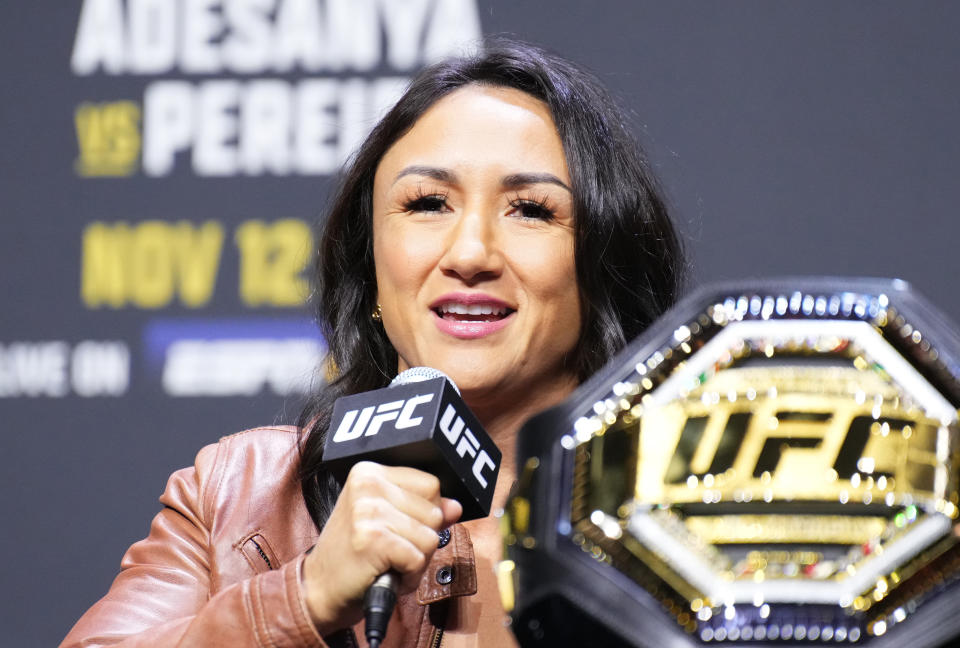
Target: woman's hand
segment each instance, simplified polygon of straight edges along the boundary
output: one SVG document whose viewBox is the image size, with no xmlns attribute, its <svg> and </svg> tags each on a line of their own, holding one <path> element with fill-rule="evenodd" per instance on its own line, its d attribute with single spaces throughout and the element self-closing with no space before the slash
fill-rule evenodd
<svg viewBox="0 0 960 648">
<path fill-rule="evenodd" d="M 412 468 L 384 466 L 369 462 L 360 462 L 351 469 L 337 502 L 313 549 L 304 561 L 303 583 L 308 610 L 322 635 L 354 624 L 362 618 L 362 599 L 367 589 L 380 574 L 392 570 L 401 575 L 400 593 L 410 592 L 417 587 L 422 573 L 438 544 L 438 531 L 455 522 L 462 513 L 462 506 L 454 500 L 441 497 L 439 480 L 435 476 Z"/>
</svg>

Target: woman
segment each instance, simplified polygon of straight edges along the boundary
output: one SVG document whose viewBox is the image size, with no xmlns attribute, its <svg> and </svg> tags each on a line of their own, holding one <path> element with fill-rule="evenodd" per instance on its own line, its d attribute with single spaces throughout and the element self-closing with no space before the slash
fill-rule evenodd
<svg viewBox="0 0 960 648">
<path fill-rule="evenodd" d="M 515 436 L 524 419 L 562 400 L 675 299 L 683 266 L 678 241 L 644 159 L 612 102 L 594 79 L 564 60 L 525 44 L 499 43 L 477 56 L 447 61 L 425 70 L 364 142 L 349 168 L 322 233 L 316 271 L 320 317 L 337 377 L 318 394 L 301 415 L 299 445 L 294 428 L 257 429 L 226 438 L 200 452 L 195 467 L 174 473 L 161 500 L 167 506 L 155 519 L 148 538 L 132 546 L 109 593 L 80 620 L 63 645 L 353 646 L 363 593 L 377 575 L 392 569 L 401 575 L 401 597 L 384 646 L 511 646 L 493 575 L 501 548 L 494 517 L 456 525 L 460 504 L 441 497 L 436 477 L 412 469 L 363 463 L 353 467 L 341 490 L 320 465 L 323 441 L 336 397 L 386 386 L 399 370 L 426 365 L 445 371 L 504 454 L 493 506 L 502 508 L 512 481 Z"/>
</svg>

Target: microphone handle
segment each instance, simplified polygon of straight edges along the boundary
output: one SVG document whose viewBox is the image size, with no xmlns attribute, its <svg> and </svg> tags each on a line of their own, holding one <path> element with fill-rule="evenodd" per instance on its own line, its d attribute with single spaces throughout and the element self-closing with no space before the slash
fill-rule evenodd
<svg viewBox="0 0 960 648">
<path fill-rule="evenodd" d="M 396 573 L 390 571 L 379 576 L 368 589 L 364 598 L 365 636 L 370 648 L 377 648 L 385 637 L 387 628 L 396 602 L 396 593 L 398 577 Z"/>
</svg>

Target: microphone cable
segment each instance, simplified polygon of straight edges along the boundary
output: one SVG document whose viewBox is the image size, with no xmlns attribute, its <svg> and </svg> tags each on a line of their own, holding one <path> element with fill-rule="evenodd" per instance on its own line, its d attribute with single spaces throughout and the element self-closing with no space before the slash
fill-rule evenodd
<svg viewBox="0 0 960 648">
<path fill-rule="evenodd" d="M 378 648 L 385 636 L 388 624 L 396 602 L 396 591 L 397 579 L 394 572 L 387 572 L 378 577 L 368 589 L 364 598 L 365 636 L 370 648 Z"/>
</svg>

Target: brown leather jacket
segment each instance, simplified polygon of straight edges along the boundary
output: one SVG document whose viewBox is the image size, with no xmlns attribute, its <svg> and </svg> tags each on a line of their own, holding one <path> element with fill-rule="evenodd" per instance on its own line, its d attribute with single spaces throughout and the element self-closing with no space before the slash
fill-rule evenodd
<svg viewBox="0 0 960 648">
<path fill-rule="evenodd" d="M 199 451 L 194 466 L 173 473 L 160 500 L 165 508 L 154 518 L 148 537 L 132 545 L 122 559 L 122 569 L 106 595 L 82 616 L 60 648 L 111 645 L 126 647 L 201 646 L 207 648 L 288 647 L 352 645 L 347 632 L 335 639 L 320 637 L 308 615 L 299 584 L 304 554 L 313 545 L 318 535 L 304 505 L 297 477 L 296 429 L 291 427 L 256 428 L 227 437 Z M 446 600 L 476 593 L 476 576 L 472 546 L 467 530 L 456 524 L 448 544 L 436 551 L 416 593 L 401 597 L 389 628 L 389 642 L 402 637 L 401 645 L 422 648 L 439 644 Z"/>
</svg>

